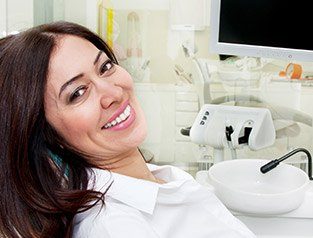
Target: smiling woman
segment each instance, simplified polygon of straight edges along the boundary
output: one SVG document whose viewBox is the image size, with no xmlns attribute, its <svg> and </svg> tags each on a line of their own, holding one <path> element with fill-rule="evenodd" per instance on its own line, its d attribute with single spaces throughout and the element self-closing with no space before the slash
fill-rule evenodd
<svg viewBox="0 0 313 238">
<path fill-rule="evenodd" d="M 13 36 L 9 36 L 0 40 L 0 189 L 0 235 L 7 237 L 77 237 L 85 238 L 112 237 L 120 238 L 129 237 L 143 238 L 166 237 L 174 238 L 187 237 L 255 237 L 252 233 L 225 208 L 212 192 L 201 186 L 187 173 L 171 166 L 157 166 L 146 163 L 138 147 L 144 140 L 147 132 L 144 114 L 134 94 L 133 82 L 129 74 L 119 65 L 109 47 L 97 36 L 84 27 L 69 22 L 58 22 L 39 26 Z"/>
<path fill-rule="evenodd" d="M 92 43 L 79 37 L 67 35 L 62 37 L 57 41 L 59 46 L 51 56 L 45 98 L 46 117 L 48 122 L 68 143 L 87 157 L 89 163 L 105 169 L 110 165 L 110 170 L 114 171 L 118 165 L 115 161 L 123 161 L 125 154 L 142 143 L 146 135 L 146 125 L 143 113 L 135 97 L 132 79 L 128 73 L 118 65 L 113 63 L 104 52 L 95 47 Z M 84 52 L 84 57 L 81 57 L 81 52 Z"/>
<path fill-rule="evenodd" d="M 70 23 L 56 23 L 37 27 L 16 35 L 9 36 L 0 40 L 0 92 L 1 96 L 0 105 L 1 114 L 0 133 L 1 138 L 0 151 L 0 178 L 1 196 L 0 225 L 1 232 L 6 237 L 64 237 L 70 234 L 72 220 L 78 209 L 85 209 L 91 206 L 90 202 L 101 199 L 102 194 L 87 189 L 88 178 L 86 167 L 92 166 L 65 141 L 47 121 L 45 114 L 46 107 L 50 107 L 50 93 L 48 79 L 49 72 L 50 58 L 57 50 L 62 38 L 66 35 L 73 35 L 85 40 L 100 50 L 116 64 L 116 59 L 104 42 L 85 28 Z M 68 171 L 66 178 L 64 178 L 65 166 L 57 167 L 50 158 L 50 152 L 62 158 Z M 54 105 L 59 105 L 57 98 Z M 43 102 L 47 97 L 47 104 Z"/>
</svg>

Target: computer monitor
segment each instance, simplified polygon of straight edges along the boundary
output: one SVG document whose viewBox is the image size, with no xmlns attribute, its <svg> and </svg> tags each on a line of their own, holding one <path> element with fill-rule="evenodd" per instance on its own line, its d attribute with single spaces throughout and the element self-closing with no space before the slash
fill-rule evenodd
<svg viewBox="0 0 313 238">
<path fill-rule="evenodd" d="M 308 34 L 311 30 L 311 23 L 313 20 L 311 2 L 303 0 L 289 2 L 285 0 L 211 0 L 211 19 L 210 26 L 211 30 L 210 37 L 210 50 L 215 53 L 221 54 L 273 58 L 278 58 L 291 61 L 313 61 L 313 38 Z"/>
</svg>

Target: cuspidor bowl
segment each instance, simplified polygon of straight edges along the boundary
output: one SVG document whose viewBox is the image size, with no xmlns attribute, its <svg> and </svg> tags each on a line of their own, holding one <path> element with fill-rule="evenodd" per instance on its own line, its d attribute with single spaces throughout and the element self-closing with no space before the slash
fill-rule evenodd
<svg viewBox="0 0 313 238">
<path fill-rule="evenodd" d="M 237 159 L 220 162 L 213 165 L 209 170 L 209 177 L 210 183 L 214 186 L 216 195 L 229 209 L 243 213 L 262 215 L 272 215 L 286 213 L 298 208 L 302 203 L 310 181 L 307 175 L 304 171 L 289 164 L 281 163 L 274 169 L 265 174 L 260 172 L 260 167 L 269 162 L 268 160 L 252 159 Z"/>
</svg>

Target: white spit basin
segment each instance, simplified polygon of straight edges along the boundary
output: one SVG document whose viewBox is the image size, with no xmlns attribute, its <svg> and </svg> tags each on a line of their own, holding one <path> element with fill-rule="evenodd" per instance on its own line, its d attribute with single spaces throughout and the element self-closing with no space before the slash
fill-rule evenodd
<svg viewBox="0 0 313 238">
<path fill-rule="evenodd" d="M 303 201 L 309 182 L 308 175 L 303 171 L 291 165 L 281 163 L 275 168 L 265 174 L 260 173 L 260 167 L 269 162 L 268 160 L 248 159 L 238 159 L 220 162 L 214 165 L 209 169 L 209 177 L 210 183 L 214 186 L 216 194 L 223 203 L 230 209 L 244 213 L 260 215 L 272 215 L 285 213 L 293 210 L 299 207 Z"/>
</svg>

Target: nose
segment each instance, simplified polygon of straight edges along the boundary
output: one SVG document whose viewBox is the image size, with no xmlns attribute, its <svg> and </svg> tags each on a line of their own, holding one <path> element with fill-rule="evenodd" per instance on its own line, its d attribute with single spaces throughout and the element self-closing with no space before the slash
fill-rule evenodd
<svg viewBox="0 0 313 238">
<path fill-rule="evenodd" d="M 122 87 L 118 86 L 113 83 L 110 83 L 106 82 L 101 84 L 99 91 L 100 97 L 100 104 L 103 109 L 107 109 L 108 108 L 115 103 L 121 102 L 123 97 L 123 91 Z"/>
</svg>

